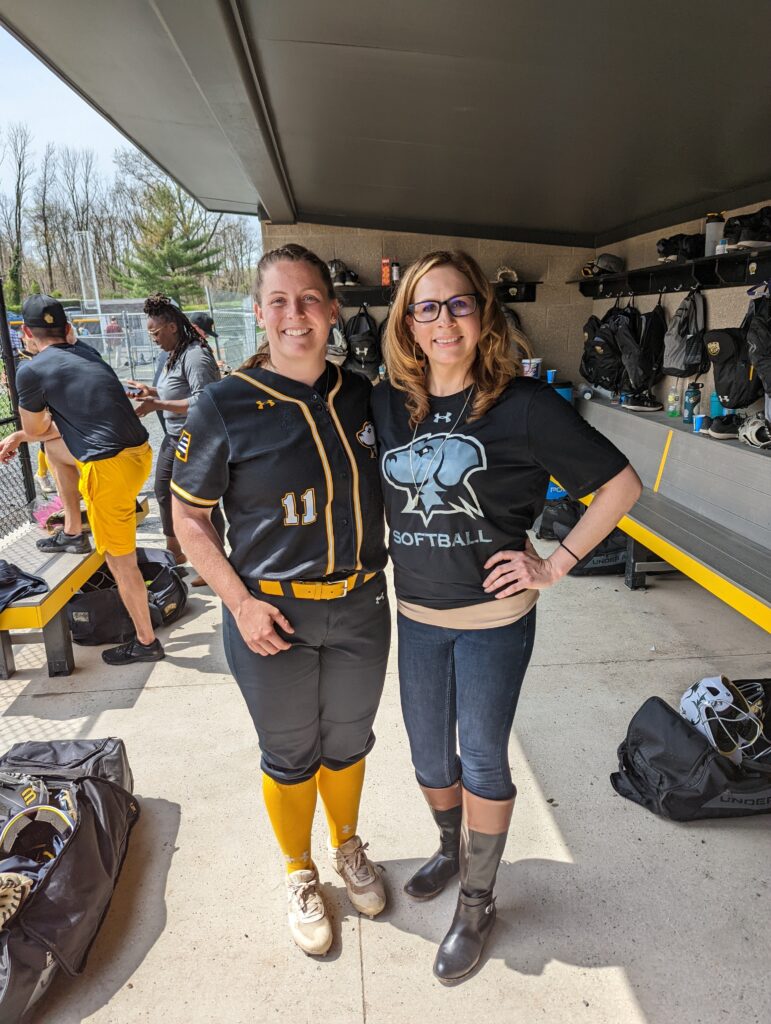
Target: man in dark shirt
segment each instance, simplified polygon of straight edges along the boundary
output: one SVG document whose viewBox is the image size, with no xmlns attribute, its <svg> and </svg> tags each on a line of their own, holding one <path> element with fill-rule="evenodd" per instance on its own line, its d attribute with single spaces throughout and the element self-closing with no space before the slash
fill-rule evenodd
<svg viewBox="0 0 771 1024">
<path fill-rule="evenodd" d="M 122 665 L 138 661 L 156 661 L 164 656 L 163 648 L 155 636 L 150 617 L 146 587 L 137 565 L 135 500 L 151 469 L 152 457 L 145 428 L 141 425 L 117 375 L 90 346 L 78 343 L 61 304 L 47 295 L 31 296 L 23 306 L 23 339 L 35 357 L 18 368 L 17 381 L 22 428 L 29 438 L 46 441 L 47 455 L 61 475 L 69 479 L 77 472 L 79 491 L 84 500 L 97 550 L 103 553 L 136 629 L 136 639 L 102 653 L 105 663 Z M 79 525 L 66 520 L 64 530 L 39 544 L 40 549 L 60 552 L 90 550 L 79 536 Z"/>
</svg>

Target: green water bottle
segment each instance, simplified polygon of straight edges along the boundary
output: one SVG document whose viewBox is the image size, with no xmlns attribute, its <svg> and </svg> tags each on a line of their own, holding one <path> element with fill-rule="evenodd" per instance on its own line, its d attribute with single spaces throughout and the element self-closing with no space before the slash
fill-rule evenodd
<svg viewBox="0 0 771 1024">
<path fill-rule="evenodd" d="M 704 385 L 693 381 L 688 387 L 685 393 L 683 413 L 683 423 L 692 424 L 695 413 L 701 401 L 701 391 Z"/>
<path fill-rule="evenodd" d="M 666 415 L 671 418 L 679 417 L 680 413 L 680 396 L 677 384 L 673 382 L 667 394 L 666 411 Z"/>
</svg>

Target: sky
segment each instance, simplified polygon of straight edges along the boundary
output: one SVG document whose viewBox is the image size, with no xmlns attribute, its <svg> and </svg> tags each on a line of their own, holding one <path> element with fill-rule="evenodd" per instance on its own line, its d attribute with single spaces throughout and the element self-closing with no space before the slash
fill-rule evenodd
<svg viewBox="0 0 771 1024">
<path fill-rule="evenodd" d="M 79 148 L 88 147 L 95 151 L 99 168 L 105 174 L 113 174 L 112 155 L 116 148 L 132 146 L 125 138 L 4 29 L 0 26 L 0 68 L 2 72 L 2 102 L 0 106 L 0 130 L 10 123 L 20 121 L 28 125 L 33 135 L 33 149 L 36 155 L 41 155 L 47 142 Z M 0 191 L 8 190 L 10 181 L 10 170 L 6 159 L 0 165 Z"/>
</svg>

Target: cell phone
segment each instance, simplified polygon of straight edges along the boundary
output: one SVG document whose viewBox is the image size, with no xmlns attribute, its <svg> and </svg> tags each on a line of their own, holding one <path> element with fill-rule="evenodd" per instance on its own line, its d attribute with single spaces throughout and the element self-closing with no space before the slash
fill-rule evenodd
<svg viewBox="0 0 771 1024">
<path fill-rule="evenodd" d="M 128 397 L 133 398 L 141 396 L 142 391 L 138 389 L 129 387 L 124 385 L 124 389 Z"/>
</svg>

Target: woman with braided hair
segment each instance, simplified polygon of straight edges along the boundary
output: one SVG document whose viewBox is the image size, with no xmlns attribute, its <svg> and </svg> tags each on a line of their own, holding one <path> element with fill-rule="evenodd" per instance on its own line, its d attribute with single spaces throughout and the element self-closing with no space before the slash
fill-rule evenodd
<svg viewBox="0 0 771 1024">
<path fill-rule="evenodd" d="M 172 517 L 170 484 L 175 451 L 189 410 L 197 401 L 205 386 L 220 379 L 220 373 L 214 356 L 205 339 L 178 306 L 163 294 L 157 293 L 147 298 L 144 304 L 148 333 L 155 344 L 169 356 L 156 387 L 129 380 L 130 385 L 138 391 L 136 410 L 138 416 L 143 417 L 153 412 L 162 412 L 166 431 L 157 459 L 154 487 L 167 549 L 173 553 L 178 563 L 184 561 L 185 557 L 175 533 Z M 212 512 L 212 522 L 220 536 L 224 538 L 224 516 L 217 506 Z M 191 582 L 199 586 L 204 582 L 198 577 Z"/>
</svg>

